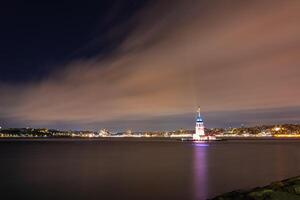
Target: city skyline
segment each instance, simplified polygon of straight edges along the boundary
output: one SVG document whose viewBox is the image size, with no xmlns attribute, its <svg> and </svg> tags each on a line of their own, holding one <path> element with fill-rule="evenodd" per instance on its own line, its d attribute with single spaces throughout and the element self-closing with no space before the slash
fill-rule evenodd
<svg viewBox="0 0 300 200">
<path fill-rule="evenodd" d="M 0 38 L 3 45 L 0 52 L 3 57 L 0 61 L 1 70 L 0 81 L 0 127 L 44 127 L 68 129 L 103 128 L 152 130 L 190 128 L 194 126 L 195 109 L 200 105 L 207 127 L 223 127 L 245 125 L 285 123 L 300 123 L 299 60 L 300 47 L 299 38 L 300 30 L 299 17 L 300 1 L 229 1 L 174 1 L 170 4 L 160 1 L 129 1 L 95 1 L 83 7 L 76 3 L 48 4 L 42 5 L 36 4 L 8 3 L 1 8 L 1 18 L 5 20 Z"/>
</svg>

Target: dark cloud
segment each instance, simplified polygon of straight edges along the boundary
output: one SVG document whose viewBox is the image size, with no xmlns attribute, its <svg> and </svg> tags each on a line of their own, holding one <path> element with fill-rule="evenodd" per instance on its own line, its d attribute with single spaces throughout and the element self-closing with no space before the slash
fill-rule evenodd
<svg viewBox="0 0 300 200">
<path fill-rule="evenodd" d="M 299 108 L 300 104 L 299 79 L 300 32 L 299 13 L 300 1 L 188 1 L 172 1 L 172 5 L 164 1 L 149 4 L 147 8 L 142 10 L 132 18 L 136 27 L 110 56 L 75 60 L 64 66 L 64 70 L 49 76 L 49 78 L 35 84 L 19 86 L 5 86 L 1 87 L 2 94 L 7 94 L 1 101 L 0 113 L 7 118 L 26 121 L 36 125 L 44 125 L 56 123 L 63 124 L 79 124 L 83 126 L 91 124 L 108 125 L 107 121 L 116 126 L 122 121 L 128 126 L 141 127 L 135 123 L 142 119 L 144 127 L 173 128 L 172 123 L 167 122 L 170 116 L 175 116 L 173 125 L 182 121 L 182 126 L 193 124 L 187 122 L 188 117 L 176 118 L 187 113 L 191 114 L 197 106 L 201 105 L 206 115 L 211 116 L 207 120 L 219 122 L 212 125 L 226 125 L 231 120 L 221 113 L 233 113 L 237 116 L 245 110 L 257 110 L 284 108 L 288 107 Z M 264 112 L 258 112 L 260 122 L 269 122 L 268 119 L 283 121 L 280 115 L 275 118 Z M 294 122 L 300 119 L 297 114 L 292 120 Z"/>
</svg>

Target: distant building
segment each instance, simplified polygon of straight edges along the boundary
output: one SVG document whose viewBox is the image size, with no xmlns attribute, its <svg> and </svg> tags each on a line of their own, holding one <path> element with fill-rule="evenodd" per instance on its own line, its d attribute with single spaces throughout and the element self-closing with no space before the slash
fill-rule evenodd
<svg viewBox="0 0 300 200">
<path fill-rule="evenodd" d="M 110 134 L 108 130 L 106 129 L 101 129 L 99 133 L 99 136 L 102 137 L 106 137 L 110 136 Z"/>
<path fill-rule="evenodd" d="M 205 136 L 205 129 L 203 119 L 201 116 L 200 111 L 200 106 L 197 111 L 198 113 L 197 117 L 196 118 L 195 134 L 193 134 L 193 139 L 196 140 L 200 140 L 201 138 L 201 137 Z"/>
<path fill-rule="evenodd" d="M 203 118 L 201 117 L 200 110 L 200 106 L 197 111 L 198 115 L 197 114 L 196 120 L 195 133 L 193 135 L 193 140 L 200 140 L 198 141 L 205 140 L 203 141 L 208 140 L 216 140 L 216 137 L 212 135 L 205 134 L 205 130 Z"/>
<path fill-rule="evenodd" d="M 132 134 L 132 130 L 130 129 L 129 128 L 126 132 L 127 137 L 128 136 L 131 136 Z"/>
</svg>

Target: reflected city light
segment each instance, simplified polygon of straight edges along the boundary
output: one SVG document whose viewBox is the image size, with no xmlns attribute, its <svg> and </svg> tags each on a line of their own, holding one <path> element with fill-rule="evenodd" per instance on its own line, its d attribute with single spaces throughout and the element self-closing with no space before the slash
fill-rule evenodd
<svg viewBox="0 0 300 200">
<path fill-rule="evenodd" d="M 208 184 L 207 177 L 207 152 L 209 144 L 207 143 L 197 141 L 199 142 L 193 142 L 194 149 L 193 147 L 194 153 L 193 159 L 194 165 L 193 177 L 194 179 L 194 199 L 205 199 L 207 196 L 207 182 Z"/>
<path fill-rule="evenodd" d="M 193 144 L 193 146 L 198 147 L 208 147 L 209 145 L 209 144 L 204 142 L 198 141 L 194 141 Z"/>
</svg>

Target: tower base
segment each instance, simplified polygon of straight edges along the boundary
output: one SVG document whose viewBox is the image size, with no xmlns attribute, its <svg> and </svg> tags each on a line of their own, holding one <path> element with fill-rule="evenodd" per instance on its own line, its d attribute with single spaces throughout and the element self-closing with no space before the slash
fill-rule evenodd
<svg viewBox="0 0 300 200">
<path fill-rule="evenodd" d="M 225 141 L 225 139 L 221 138 L 217 138 L 213 136 L 204 136 L 199 139 L 187 138 L 181 138 L 181 141 L 186 142 L 208 142 L 221 141 Z"/>
<path fill-rule="evenodd" d="M 193 136 L 193 140 L 196 141 L 210 141 L 217 140 L 217 138 L 215 136 L 201 135 L 194 134 Z"/>
</svg>

